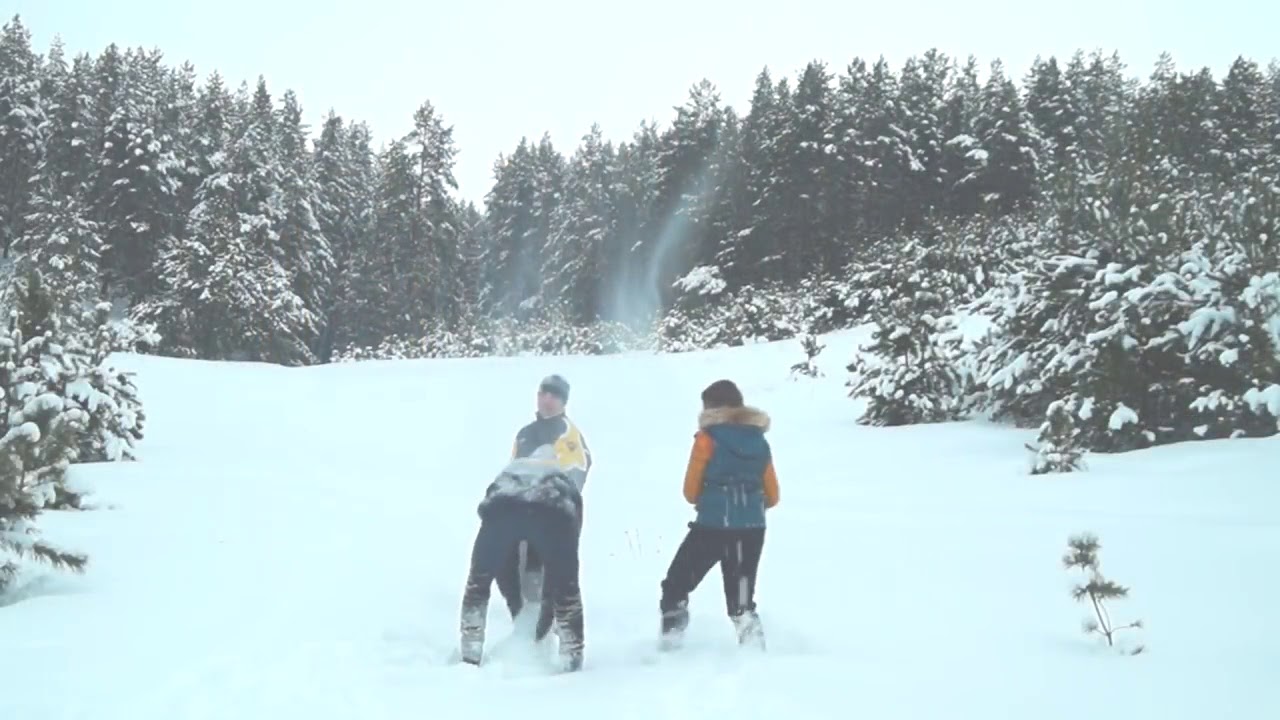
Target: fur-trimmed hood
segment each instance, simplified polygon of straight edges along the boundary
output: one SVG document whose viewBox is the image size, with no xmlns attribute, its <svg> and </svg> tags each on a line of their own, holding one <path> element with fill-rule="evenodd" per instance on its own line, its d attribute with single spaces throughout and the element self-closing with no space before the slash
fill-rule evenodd
<svg viewBox="0 0 1280 720">
<path fill-rule="evenodd" d="M 728 407 L 714 408 L 701 411 L 698 418 L 699 428 L 704 429 L 713 425 L 724 424 L 747 425 L 760 428 L 762 432 L 767 432 L 771 425 L 771 418 L 766 412 L 754 407 L 746 406 L 744 407 Z"/>
</svg>

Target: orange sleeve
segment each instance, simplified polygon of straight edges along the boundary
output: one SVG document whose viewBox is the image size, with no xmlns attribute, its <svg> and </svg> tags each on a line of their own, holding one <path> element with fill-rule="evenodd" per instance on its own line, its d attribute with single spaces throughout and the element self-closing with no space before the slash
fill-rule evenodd
<svg viewBox="0 0 1280 720">
<path fill-rule="evenodd" d="M 763 481 L 766 508 L 771 508 L 777 505 L 780 500 L 780 493 L 778 481 L 773 463 L 770 461 L 765 470 Z"/>
<path fill-rule="evenodd" d="M 695 436 L 695 440 L 687 467 L 684 481 L 683 492 L 685 499 L 692 504 L 696 504 L 702 491 L 703 475 L 706 465 L 710 459 L 714 448 L 714 443 L 708 434 L 700 431 Z"/>
</svg>

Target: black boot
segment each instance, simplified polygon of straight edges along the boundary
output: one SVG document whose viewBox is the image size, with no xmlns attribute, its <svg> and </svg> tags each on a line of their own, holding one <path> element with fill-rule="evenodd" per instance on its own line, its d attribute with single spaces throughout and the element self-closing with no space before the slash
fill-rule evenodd
<svg viewBox="0 0 1280 720">
<path fill-rule="evenodd" d="M 660 647 L 665 650 L 678 648 L 682 644 L 683 635 L 689 623 L 689 615 L 687 607 L 687 601 L 683 601 L 672 610 L 663 611 L 661 615 L 661 636 Z"/>
</svg>

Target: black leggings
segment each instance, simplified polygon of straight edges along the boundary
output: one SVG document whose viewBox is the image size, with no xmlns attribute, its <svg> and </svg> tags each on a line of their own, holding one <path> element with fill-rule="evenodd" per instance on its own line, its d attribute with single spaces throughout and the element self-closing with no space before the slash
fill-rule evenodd
<svg viewBox="0 0 1280 720">
<path fill-rule="evenodd" d="M 664 613 L 678 609 L 687 603 L 689 595 L 694 591 L 715 564 L 721 566 L 727 614 L 733 618 L 756 610 L 754 599 L 757 573 L 764 543 L 765 528 L 739 529 L 716 529 L 690 524 L 690 530 L 679 547 L 663 581 L 660 608 Z"/>
</svg>

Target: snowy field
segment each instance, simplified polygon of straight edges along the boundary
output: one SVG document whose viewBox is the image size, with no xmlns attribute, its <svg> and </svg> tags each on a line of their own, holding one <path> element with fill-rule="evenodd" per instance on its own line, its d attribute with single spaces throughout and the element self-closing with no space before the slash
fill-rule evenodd
<svg viewBox="0 0 1280 720">
<path fill-rule="evenodd" d="M 141 462 L 74 467 L 75 481 L 94 489 L 99 512 L 45 515 L 45 538 L 92 554 L 86 576 L 35 576 L 14 603 L 0 609 L 0 719 L 224 720 L 469 718 L 763 718 L 1272 719 L 1280 717 L 1280 439 L 1220 441 L 1090 458 L 1087 473 L 1032 477 L 1024 445 L 1036 434 L 975 422 L 887 430 L 856 425 L 860 404 L 844 397 L 845 366 L 865 332 L 826 337 L 822 379 L 790 380 L 787 368 L 804 357 L 797 341 L 687 355 L 381 362 L 299 369 L 131 357 L 125 362 L 138 371 L 149 423 Z M 490 666 L 451 665 L 461 594 L 482 491 L 507 458 L 516 429 L 532 418 L 537 380 L 554 370 L 573 383 L 569 412 L 585 433 L 597 463 L 589 480 L 582 557 L 586 631 L 585 670 L 578 674 L 548 675 L 526 648 L 502 643 L 512 626 L 496 588 L 490 606 Z M 703 386 L 721 376 L 738 380 L 750 402 L 771 413 L 782 502 L 771 514 L 757 596 L 770 647 L 765 655 L 737 651 L 715 569 L 694 595 L 688 648 L 675 655 L 656 654 L 658 584 L 692 514 L 679 493 Z M 1132 591 L 1109 608 L 1118 624 L 1141 618 L 1146 628 L 1122 637 L 1147 646 L 1143 655 L 1127 656 L 1080 632 L 1090 610 L 1069 596 L 1076 577 L 1060 565 L 1069 534 L 1098 533 L 1103 572 Z"/>
</svg>

